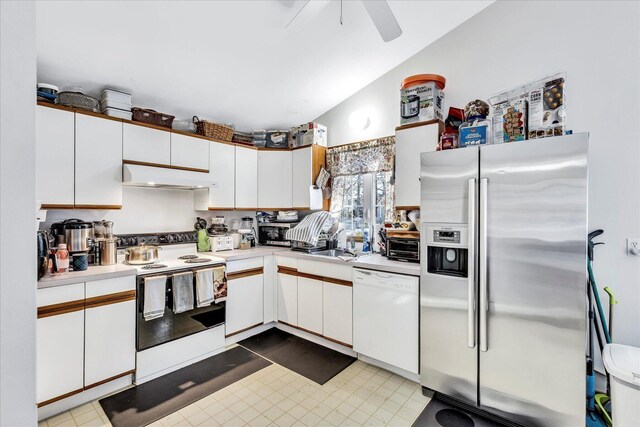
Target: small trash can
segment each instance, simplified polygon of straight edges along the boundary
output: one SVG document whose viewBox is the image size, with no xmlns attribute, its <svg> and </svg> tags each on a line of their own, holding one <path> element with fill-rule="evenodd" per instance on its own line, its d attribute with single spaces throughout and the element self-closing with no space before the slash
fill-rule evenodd
<svg viewBox="0 0 640 427">
<path fill-rule="evenodd" d="M 640 422 L 640 348 L 618 344 L 608 344 L 604 346 L 603 356 L 603 360 L 606 370 L 610 374 L 611 384 L 612 418 L 613 426 L 618 427 L 627 427 L 638 426 Z"/>
</svg>

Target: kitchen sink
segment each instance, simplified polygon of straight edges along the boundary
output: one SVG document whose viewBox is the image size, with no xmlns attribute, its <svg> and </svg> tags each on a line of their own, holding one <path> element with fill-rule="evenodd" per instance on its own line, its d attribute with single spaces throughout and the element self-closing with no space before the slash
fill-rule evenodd
<svg viewBox="0 0 640 427">
<path fill-rule="evenodd" d="M 328 250 L 317 251 L 319 252 L 314 252 L 313 255 L 317 255 L 331 257 L 349 256 L 355 258 L 356 258 L 356 256 L 342 249 L 326 249 Z"/>
</svg>

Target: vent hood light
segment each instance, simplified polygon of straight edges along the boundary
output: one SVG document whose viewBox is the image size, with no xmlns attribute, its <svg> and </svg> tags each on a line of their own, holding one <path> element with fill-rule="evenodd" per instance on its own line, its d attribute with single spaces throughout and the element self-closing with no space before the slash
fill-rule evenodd
<svg viewBox="0 0 640 427">
<path fill-rule="evenodd" d="M 143 187 L 179 189 L 191 190 L 200 189 L 213 186 L 208 173 L 149 166 L 125 164 L 123 166 L 123 185 Z"/>
</svg>

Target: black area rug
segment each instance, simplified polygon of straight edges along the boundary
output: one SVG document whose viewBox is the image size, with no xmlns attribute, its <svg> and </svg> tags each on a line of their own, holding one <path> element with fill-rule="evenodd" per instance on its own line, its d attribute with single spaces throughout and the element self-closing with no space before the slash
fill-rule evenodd
<svg viewBox="0 0 640 427">
<path fill-rule="evenodd" d="M 166 416 L 239 380 L 270 365 L 270 362 L 241 347 L 235 347 L 229 350 L 140 385 L 100 400 L 99 402 L 114 427 L 135 427 L 144 426 Z"/>
<path fill-rule="evenodd" d="M 354 362 L 356 358 L 341 353 L 295 336 L 276 328 L 272 328 L 262 333 L 239 342 L 240 345 L 321 385 L 325 383 Z"/>
<path fill-rule="evenodd" d="M 414 427 L 503 427 L 503 425 L 474 413 L 468 412 L 437 399 L 433 397 L 412 425 Z"/>
</svg>

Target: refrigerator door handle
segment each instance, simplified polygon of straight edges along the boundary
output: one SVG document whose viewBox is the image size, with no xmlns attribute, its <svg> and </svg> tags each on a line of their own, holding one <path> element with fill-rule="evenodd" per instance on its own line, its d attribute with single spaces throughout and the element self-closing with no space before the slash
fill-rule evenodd
<svg viewBox="0 0 640 427">
<path fill-rule="evenodd" d="M 479 313 L 480 322 L 479 335 L 479 345 L 480 351 L 486 352 L 488 350 L 487 321 L 489 306 L 488 297 L 487 274 L 487 189 L 488 179 L 483 177 L 480 181 L 480 201 L 479 224 L 479 282 L 480 288 L 479 292 L 480 296 Z"/>
<path fill-rule="evenodd" d="M 476 344 L 476 328 L 475 317 L 476 313 L 475 286 L 476 277 L 475 272 L 475 249 L 476 241 L 475 237 L 476 231 L 476 186 L 476 179 L 468 179 L 468 234 L 469 238 L 468 251 L 468 347 L 475 348 Z"/>
</svg>

